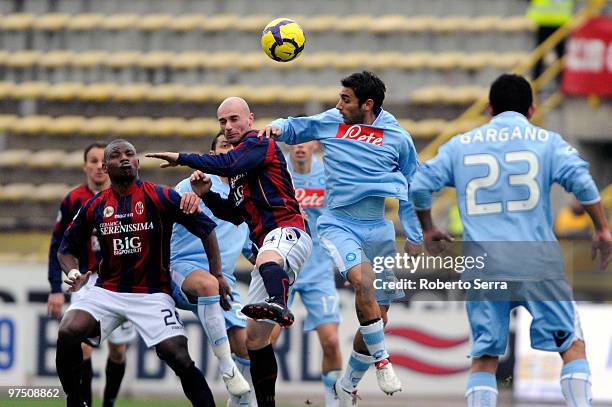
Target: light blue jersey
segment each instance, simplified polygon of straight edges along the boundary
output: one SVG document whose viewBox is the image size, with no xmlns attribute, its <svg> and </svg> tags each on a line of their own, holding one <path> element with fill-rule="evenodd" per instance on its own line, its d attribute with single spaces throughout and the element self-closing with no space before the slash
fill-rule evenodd
<svg viewBox="0 0 612 407">
<path fill-rule="evenodd" d="M 408 240 L 415 242 L 422 242 L 422 234 L 408 194 L 409 184 L 418 166 L 418 159 L 413 142 L 409 134 L 401 128 L 394 116 L 382 109 L 371 126 L 360 124 L 349 125 L 344 123 L 339 111 L 334 108 L 320 114 L 308 117 L 292 117 L 274 120 L 270 125 L 281 129 L 282 133 L 278 140 L 292 145 L 318 139 L 324 147 L 323 161 L 325 170 L 326 200 L 328 208 L 335 209 L 352 205 L 370 197 L 395 198 L 400 201 L 400 219 Z"/>
<path fill-rule="evenodd" d="M 202 201 L 199 208 L 218 224 L 215 230 L 220 252 L 222 264 L 222 272 L 232 287 L 234 287 L 236 280 L 234 275 L 235 265 L 242 252 L 248 258 L 251 254 L 251 243 L 248 237 L 249 232 L 248 227 L 245 223 L 238 226 L 215 217 Z M 175 271 L 177 263 L 187 263 L 199 269 L 209 270 L 208 260 L 200 239 L 191 234 L 181 225 L 175 223 L 171 240 L 171 268 Z M 220 194 L 223 198 L 227 198 L 229 191 L 229 185 L 225 183 L 216 175 L 209 175 L 212 181 L 211 190 Z M 192 191 L 189 179 L 185 179 L 177 185 L 176 190 L 181 194 Z"/>
<path fill-rule="evenodd" d="M 550 198 L 550 188 L 553 183 L 558 183 L 574 195 L 584 204 L 599 202 L 599 193 L 588 171 L 588 165 L 578 154 L 559 134 L 534 126 L 521 114 L 514 112 L 505 112 L 496 116 L 487 124 L 466 133 L 456 136 L 441 147 L 437 156 L 423 165 L 410 186 L 416 209 L 426 209 L 431 207 L 432 192 L 448 187 L 455 187 L 459 210 L 464 227 L 464 240 L 476 242 L 516 242 L 504 245 L 488 243 L 487 247 L 499 250 L 499 257 L 490 260 L 512 259 L 508 252 L 521 252 L 521 261 L 526 261 L 527 267 L 507 267 L 505 277 L 515 277 L 519 280 L 533 279 L 535 273 L 539 279 L 562 277 L 562 268 L 550 264 L 538 271 L 535 264 L 547 260 L 553 261 L 560 254 L 553 231 Z M 492 271 L 502 273 L 500 267 L 491 267 Z"/>
</svg>

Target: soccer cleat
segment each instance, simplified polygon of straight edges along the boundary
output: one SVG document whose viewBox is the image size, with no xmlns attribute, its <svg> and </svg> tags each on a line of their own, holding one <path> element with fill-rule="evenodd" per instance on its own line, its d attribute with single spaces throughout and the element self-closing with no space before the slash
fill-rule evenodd
<svg viewBox="0 0 612 407">
<path fill-rule="evenodd" d="M 248 304 L 243 307 L 241 312 L 248 317 L 256 320 L 267 319 L 278 323 L 281 327 L 288 328 L 294 323 L 294 317 L 289 308 L 274 301 L 271 297 L 264 302 Z"/>
<path fill-rule="evenodd" d="M 338 399 L 338 407 L 353 407 L 358 405 L 358 401 L 359 397 L 355 388 L 351 391 L 344 389 L 341 385 L 339 379 L 335 384 L 334 388 L 336 395 Z"/>
<path fill-rule="evenodd" d="M 376 369 L 376 375 L 379 387 L 385 393 L 389 395 L 393 395 L 394 393 L 402 390 L 401 383 L 399 379 L 396 375 L 392 366 L 388 359 L 383 359 L 375 363 Z"/>
<path fill-rule="evenodd" d="M 232 395 L 239 397 L 249 392 L 250 388 L 248 382 L 244 378 L 235 365 L 232 369 L 231 374 L 225 373 L 222 376 L 224 382 L 229 393 Z"/>
</svg>

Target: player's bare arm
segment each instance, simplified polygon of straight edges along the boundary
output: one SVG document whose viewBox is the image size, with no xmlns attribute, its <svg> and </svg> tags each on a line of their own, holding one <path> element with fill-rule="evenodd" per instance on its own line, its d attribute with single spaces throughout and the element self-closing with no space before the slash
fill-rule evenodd
<svg viewBox="0 0 612 407">
<path fill-rule="evenodd" d="M 453 242 L 455 239 L 446 232 L 440 229 L 436 226 L 432 218 L 430 209 L 425 209 L 423 210 L 417 209 L 416 213 L 422 228 L 425 247 L 430 254 L 435 256 L 443 252 L 445 248 L 444 241 Z"/>
<path fill-rule="evenodd" d="M 600 253 L 600 264 L 601 270 L 605 270 L 609 264 L 612 257 L 612 238 L 606 218 L 604 209 L 600 201 L 597 203 L 583 206 L 591 218 L 595 227 L 595 229 L 592 240 L 592 259 L 595 260 L 598 250 Z"/>
<path fill-rule="evenodd" d="M 66 275 L 64 282 L 70 286 L 69 291 L 71 292 L 75 292 L 82 288 L 85 284 L 86 285 L 93 271 L 89 271 L 83 275 L 79 271 L 78 260 L 74 255 L 67 253 L 63 254 L 58 252 L 58 260 L 63 270 Z"/>
<path fill-rule="evenodd" d="M 212 186 L 212 181 L 206 174 L 201 171 L 197 170 L 198 171 L 194 171 L 190 177 L 190 181 L 192 189 L 194 193 L 201 197 L 202 196 L 209 192 Z"/>
</svg>

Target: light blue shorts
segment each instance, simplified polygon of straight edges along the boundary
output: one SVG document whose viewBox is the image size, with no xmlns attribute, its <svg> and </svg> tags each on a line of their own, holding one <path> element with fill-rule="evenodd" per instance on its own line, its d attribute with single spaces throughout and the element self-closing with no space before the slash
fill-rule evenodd
<svg viewBox="0 0 612 407">
<path fill-rule="evenodd" d="M 290 308 L 298 292 L 302 302 L 307 310 L 307 316 L 304 325 L 304 331 L 311 331 L 319 326 L 328 323 L 332 323 L 339 324 L 341 320 L 339 309 L 339 303 L 340 299 L 335 286 L 335 282 L 333 278 L 324 278 L 316 283 L 310 282 L 306 284 L 301 284 L 298 277 L 298 281 L 292 290 L 288 301 Z M 309 270 L 302 270 L 301 273 L 309 272 Z M 328 270 L 325 275 L 329 274 Z"/>
</svg>

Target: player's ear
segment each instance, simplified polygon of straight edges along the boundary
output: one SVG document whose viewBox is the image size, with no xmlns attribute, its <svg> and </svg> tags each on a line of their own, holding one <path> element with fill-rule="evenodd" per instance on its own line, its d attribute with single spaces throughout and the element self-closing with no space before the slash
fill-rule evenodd
<svg viewBox="0 0 612 407">
<path fill-rule="evenodd" d="M 527 118 L 530 119 L 531 119 L 536 110 L 536 108 L 534 104 L 532 104 L 529 108 L 527 114 Z"/>
<path fill-rule="evenodd" d="M 103 161 L 102 167 L 102 171 L 106 174 L 108 174 L 108 168 L 105 161 L 104 163 Z"/>
<path fill-rule="evenodd" d="M 253 124 L 255 119 L 255 116 L 253 112 L 251 112 L 249 113 L 249 117 L 248 124 L 249 122 L 249 127 L 252 127 Z"/>
<path fill-rule="evenodd" d="M 368 99 L 364 102 L 363 106 L 363 110 L 366 111 L 373 111 L 374 102 L 372 99 Z"/>
<path fill-rule="evenodd" d="M 487 103 L 486 108 L 487 113 L 491 116 L 494 116 L 494 112 L 492 107 L 490 103 Z"/>
</svg>

